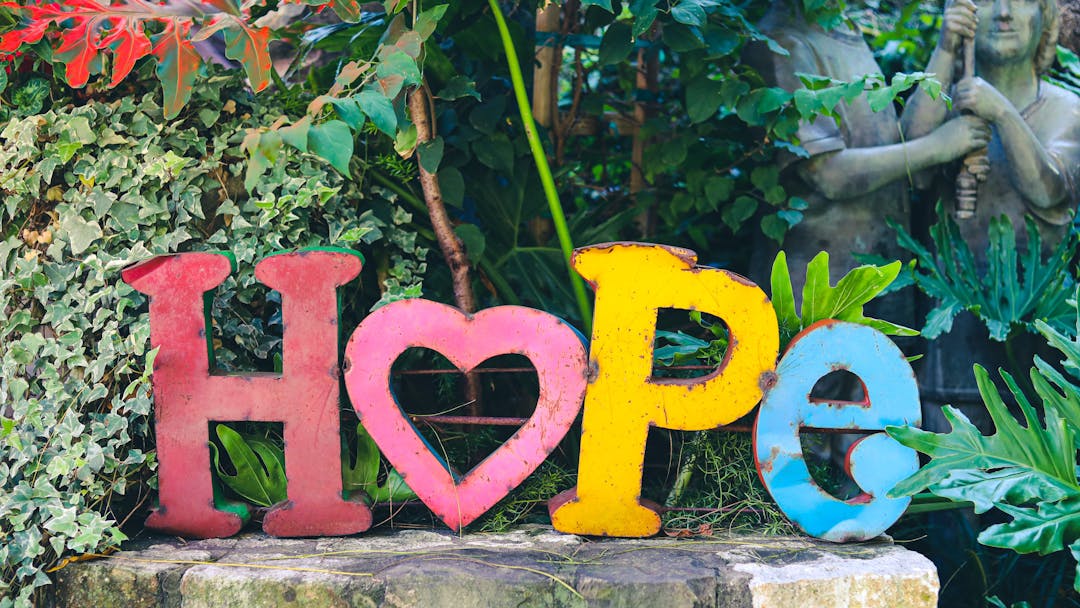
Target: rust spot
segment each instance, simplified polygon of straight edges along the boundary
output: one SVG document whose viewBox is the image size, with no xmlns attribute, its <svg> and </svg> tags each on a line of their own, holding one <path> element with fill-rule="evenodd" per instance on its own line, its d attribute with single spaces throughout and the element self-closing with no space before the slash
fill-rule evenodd
<svg viewBox="0 0 1080 608">
<path fill-rule="evenodd" d="M 351 359 L 348 357 L 344 357 L 342 364 L 342 369 L 344 373 L 348 373 L 351 368 Z"/>
<path fill-rule="evenodd" d="M 586 375 L 587 383 L 591 384 L 595 382 L 599 375 L 599 366 L 598 362 L 594 359 L 590 359 L 587 370 Z"/>
<path fill-rule="evenodd" d="M 754 287 L 759 287 L 758 285 L 749 279 L 739 274 L 729 271 L 725 271 L 732 280 L 745 286 Z M 765 299 L 766 302 L 770 302 L 767 296 Z"/>
<path fill-rule="evenodd" d="M 773 370 L 769 370 L 762 373 L 759 377 L 759 387 L 763 392 L 767 392 L 773 388 L 778 382 L 778 377 Z"/>
</svg>

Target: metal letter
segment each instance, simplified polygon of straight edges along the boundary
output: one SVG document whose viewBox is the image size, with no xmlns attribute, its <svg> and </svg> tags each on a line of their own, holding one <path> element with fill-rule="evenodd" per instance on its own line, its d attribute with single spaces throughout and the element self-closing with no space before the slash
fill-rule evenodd
<svg viewBox="0 0 1080 608">
<path fill-rule="evenodd" d="M 820 321 L 795 336 L 777 368 L 777 383 L 765 394 L 754 429 L 755 458 L 762 481 L 786 516 L 811 536 L 835 542 L 858 541 L 876 537 L 896 521 L 910 503 L 910 497 L 892 499 L 884 496 L 895 484 L 914 473 L 919 467 L 917 454 L 881 432 L 864 437 L 850 447 L 846 457 L 847 471 L 864 493 L 844 502 L 834 497 L 815 484 L 805 463 L 799 435 L 801 427 L 881 430 L 886 425 L 920 425 L 920 404 L 914 375 L 902 352 L 883 334 L 867 326 L 837 321 Z M 864 402 L 823 402 L 809 397 L 817 380 L 836 370 L 847 370 L 859 377 L 866 393 Z"/>
<path fill-rule="evenodd" d="M 596 310 L 590 356 L 591 382 L 586 398 L 577 487 L 550 499 L 553 527 L 566 533 L 636 537 L 657 534 L 661 521 L 656 509 L 639 501 L 646 439 L 650 426 L 682 430 L 704 430 L 734 421 L 750 411 L 762 396 L 762 386 L 769 381 L 778 353 L 778 323 L 766 294 L 750 281 L 726 271 L 695 266 L 696 254 L 688 250 L 647 244 L 616 243 L 578 249 L 573 257 L 574 268 L 596 288 Z M 730 344 L 723 364 L 709 376 L 691 379 L 653 379 L 652 363 L 657 311 L 662 308 L 697 310 L 719 316 L 730 330 Z"/>
<path fill-rule="evenodd" d="M 224 537 L 238 532 L 243 522 L 241 514 L 214 509 L 207 430 L 209 421 L 264 421 L 284 423 L 289 501 L 274 506 L 264 517 L 263 530 L 275 536 L 344 535 L 366 530 L 371 524 L 371 512 L 364 504 L 343 499 L 340 453 L 339 414 L 338 318 L 336 289 L 359 275 L 363 259 L 353 251 L 324 249 L 278 254 L 265 258 L 256 265 L 257 279 L 282 294 L 284 333 L 282 374 L 217 375 L 211 370 L 212 351 L 204 295 L 221 283 L 232 271 L 231 258 L 217 253 L 187 253 L 157 257 L 124 270 L 123 280 L 150 298 L 151 346 L 160 349 L 154 364 L 153 384 L 159 469 L 159 505 L 147 520 L 146 526 L 172 534 L 193 537 Z"/>
<path fill-rule="evenodd" d="M 586 355 L 581 336 L 565 322 L 545 312 L 516 306 L 503 306 L 484 310 L 470 316 L 451 306 L 418 299 L 394 302 L 375 311 L 356 328 L 347 346 L 345 379 L 349 396 L 364 426 L 412 490 L 447 526 L 459 531 L 497 503 L 534 471 L 560 442 L 578 415 L 586 387 Z M 528 357 L 536 369 L 540 391 L 535 411 L 528 421 L 505 443 L 460 479 L 418 433 L 399 405 L 390 388 L 389 376 L 393 363 L 407 348 L 426 347 L 442 354 L 465 373 L 495 355 L 514 353 Z"/>
</svg>

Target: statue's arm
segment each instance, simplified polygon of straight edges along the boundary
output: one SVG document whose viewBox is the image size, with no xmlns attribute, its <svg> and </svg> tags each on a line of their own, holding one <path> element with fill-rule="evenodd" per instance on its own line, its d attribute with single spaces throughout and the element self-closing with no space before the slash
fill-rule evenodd
<svg viewBox="0 0 1080 608">
<path fill-rule="evenodd" d="M 948 109 L 942 99 L 932 99 L 920 86 L 909 98 L 901 115 L 901 125 L 904 136 L 909 139 L 921 137 L 931 132 L 944 122 Z M 942 91 L 948 91 L 952 86 L 952 67 L 956 57 L 950 52 L 944 52 L 939 48 L 935 50 L 925 71 L 934 74 L 936 79 L 942 84 Z"/>
<path fill-rule="evenodd" d="M 958 108 L 968 110 L 992 123 L 997 129 L 1007 161 L 1006 166 L 1012 184 L 1032 207 L 1046 209 L 1060 205 L 1069 193 L 1069 177 L 1012 103 L 993 86 L 981 78 L 975 77 L 958 82 L 955 101 Z M 1080 107 L 1067 110 L 1051 112 L 1042 119 L 1061 122 L 1061 131 L 1072 131 L 1064 123 L 1074 121 Z"/>
<path fill-rule="evenodd" d="M 870 193 L 890 183 L 907 177 L 935 165 L 947 162 L 986 145 L 989 139 L 989 130 L 984 121 L 975 117 L 965 116 L 948 121 L 928 135 L 902 143 L 864 148 L 849 148 L 812 157 L 798 165 L 800 176 L 830 199 L 835 200 L 849 198 Z"/>
<path fill-rule="evenodd" d="M 976 5 L 970 0 L 957 0 L 946 5 L 942 30 L 938 42 L 924 71 L 933 74 L 941 84 L 941 90 L 948 92 L 954 83 L 954 69 L 965 38 L 973 38 L 975 34 L 976 20 Z M 940 99 L 933 99 L 920 87 L 909 98 L 901 117 L 901 124 L 905 137 L 910 138 L 922 137 L 932 131 L 944 122 L 947 111 L 946 104 Z"/>
<path fill-rule="evenodd" d="M 1011 111 L 994 121 L 999 133 L 1006 156 L 1011 181 L 1016 188 L 1032 206 L 1045 209 L 1060 205 L 1065 199 L 1068 192 L 1067 176 L 1019 113 L 1010 107 Z"/>
</svg>

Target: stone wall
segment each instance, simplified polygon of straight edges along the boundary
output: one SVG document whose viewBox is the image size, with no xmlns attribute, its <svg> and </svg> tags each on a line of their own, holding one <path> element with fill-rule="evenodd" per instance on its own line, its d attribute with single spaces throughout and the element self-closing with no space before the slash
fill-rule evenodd
<svg viewBox="0 0 1080 608">
<path fill-rule="evenodd" d="M 142 539 L 114 556 L 70 565 L 57 573 L 54 605 L 68 607 L 182 608 L 340 607 L 478 607 L 563 606 L 766 608 L 930 608 L 937 605 L 938 579 L 930 560 L 884 540 L 843 546 L 800 538 L 733 535 L 698 539 L 593 540 L 558 533 L 539 525 L 500 535 L 464 534 L 424 530 L 377 532 L 359 537 L 314 539 L 277 539 L 254 533 L 235 538 L 188 542 L 162 538 Z"/>
</svg>

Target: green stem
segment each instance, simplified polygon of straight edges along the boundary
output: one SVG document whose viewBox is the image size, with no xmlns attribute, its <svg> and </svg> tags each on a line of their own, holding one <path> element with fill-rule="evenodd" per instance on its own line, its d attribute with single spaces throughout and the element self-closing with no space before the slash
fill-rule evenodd
<svg viewBox="0 0 1080 608">
<path fill-rule="evenodd" d="M 591 335 L 592 316 L 591 307 L 582 278 L 574 271 L 570 263 L 573 246 L 552 173 L 533 118 L 531 105 L 527 95 L 523 75 L 515 48 L 505 20 L 497 0 L 488 0 L 499 30 L 500 36 L 506 55 L 516 100 L 530 148 L 536 164 L 571 282 L 586 334 Z"/>
</svg>

